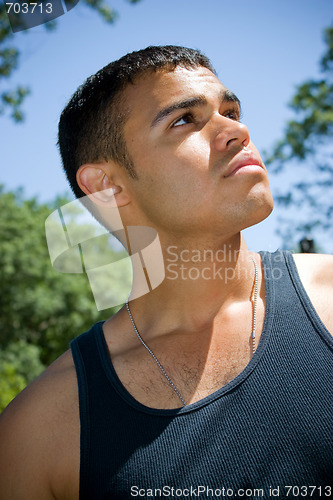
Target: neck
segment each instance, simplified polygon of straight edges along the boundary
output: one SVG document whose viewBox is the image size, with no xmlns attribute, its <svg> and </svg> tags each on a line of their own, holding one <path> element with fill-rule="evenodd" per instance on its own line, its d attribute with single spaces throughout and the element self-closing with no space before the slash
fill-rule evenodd
<svg viewBox="0 0 333 500">
<path fill-rule="evenodd" d="M 163 283 L 149 293 L 131 302 L 131 309 L 136 319 L 144 330 L 156 336 L 164 332 L 179 331 L 200 335 L 205 331 L 210 331 L 218 315 L 227 310 L 235 303 L 249 300 L 253 285 L 254 275 L 254 266 L 251 256 L 255 256 L 247 248 L 241 234 L 215 244 L 206 245 L 182 243 L 161 243 L 164 257 L 165 277 Z M 134 275 L 134 285 L 139 279 Z"/>
</svg>

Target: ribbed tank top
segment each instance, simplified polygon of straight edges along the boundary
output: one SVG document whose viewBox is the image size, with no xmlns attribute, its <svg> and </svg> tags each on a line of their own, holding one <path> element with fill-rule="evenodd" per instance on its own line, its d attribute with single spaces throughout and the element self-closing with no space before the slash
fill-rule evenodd
<svg viewBox="0 0 333 500">
<path fill-rule="evenodd" d="M 288 252 L 278 251 L 274 253 L 262 252 L 266 290 L 266 309 L 263 329 L 256 352 L 244 370 L 229 383 L 202 400 L 179 409 L 163 410 L 149 408 L 136 401 L 122 385 L 113 367 L 100 323 L 72 341 L 71 346 L 78 378 L 81 434 L 80 500 L 94 500 L 142 498 L 288 498 L 329 498 L 333 483 L 333 339 L 319 318 L 300 281 L 292 255 Z"/>
</svg>

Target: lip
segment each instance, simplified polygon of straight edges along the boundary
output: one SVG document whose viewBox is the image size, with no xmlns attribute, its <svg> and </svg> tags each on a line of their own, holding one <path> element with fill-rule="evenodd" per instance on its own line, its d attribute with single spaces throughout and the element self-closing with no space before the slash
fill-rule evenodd
<svg viewBox="0 0 333 500">
<path fill-rule="evenodd" d="M 237 161 L 234 161 L 230 163 L 226 172 L 224 175 L 225 178 L 230 177 L 236 174 L 236 172 L 237 172 L 245 167 L 254 166 L 259 167 L 263 170 L 263 165 L 261 161 L 256 157 L 252 155 L 245 155 L 247 156 L 242 156 L 242 158 L 237 158 Z"/>
</svg>

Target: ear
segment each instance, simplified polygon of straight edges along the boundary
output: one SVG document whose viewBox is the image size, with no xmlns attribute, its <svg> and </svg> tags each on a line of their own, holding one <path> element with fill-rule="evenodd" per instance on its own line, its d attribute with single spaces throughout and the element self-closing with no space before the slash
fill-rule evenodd
<svg viewBox="0 0 333 500">
<path fill-rule="evenodd" d="M 124 206 L 130 203 L 130 197 L 122 178 L 124 177 L 119 174 L 119 167 L 109 162 L 105 162 L 101 163 L 83 164 L 78 170 L 76 176 L 77 182 L 80 188 L 95 204 L 106 207 Z"/>
</svg>

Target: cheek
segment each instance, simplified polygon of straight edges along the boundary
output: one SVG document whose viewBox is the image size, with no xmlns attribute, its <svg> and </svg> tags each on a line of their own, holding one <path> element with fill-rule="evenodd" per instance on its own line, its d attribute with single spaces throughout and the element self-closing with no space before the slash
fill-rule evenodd
<svg viewBox="0 0 333 500">
<path fill-rule="evenodd" d="M 209 169 L 209 165 L 211 154 L 211 149 L 208 141 L 207 141 L 202 137 L 198 134 L 194 134 L 190 136 L 180 144 L 175 151 L 175 158 L 185 166 L 183 167 L 190 170 L 205 171 Z"/>
<path fill-rule="evenodd" d="M 158 145 L 148 144 L 141 140 L 130 143 L 129 147 L 139 179 L 137 195 L 140 199 L 140 205 L 146 207 L 155 205 L 163 206 L 166 210 L 168 205 L 172 207 L 186 207 L 193 210 L 193 203 L 198 196 L 205 200 L 205 194 L 211 190 L 212 177 L 209 173 L 210 169 L 210 148 L 209 143 L 200 133 L 194 133 L 176 144 L 170 142 Z"/>
</svg>

